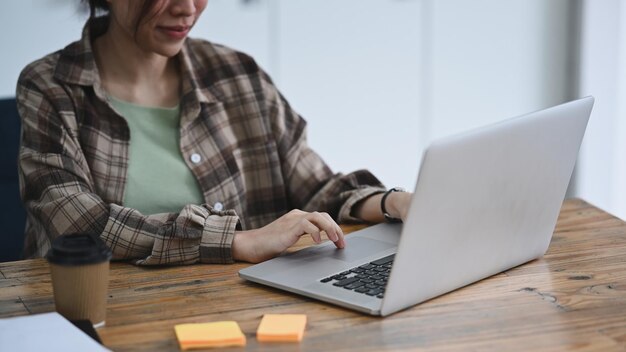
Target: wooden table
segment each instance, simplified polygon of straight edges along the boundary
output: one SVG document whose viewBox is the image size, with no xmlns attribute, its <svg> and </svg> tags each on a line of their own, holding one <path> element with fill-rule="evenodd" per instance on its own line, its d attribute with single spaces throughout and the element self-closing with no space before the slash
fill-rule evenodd
<svg viewBox="0 0 626 352">
<path fill-rule="evenodd" d="M 236 320 L 247 337 L 247 350 L 297 351 L 465 350 L 492 351 L 533 350 L 596 350 L 601 351 L 626 350 L 626 223 L 581 200 L 569 200 L 564 203 L 549 251 L 543 258 L 505 272 L 385 318 L 370 317 L 341 308 L 244 281 L 236 273 L 248 264 L 224 265 L 197 265 L 181 267 L 145 268 L 122 263 L 112 263 L 106 326 L 97 330 L 105 345 L 116 351 L 177 351 L 178 347 L 173 326 L 182 323 Z M 48 265 L 43 259 L 0 263 L 0 318 L 53 311 L 54 307 Z M 306 313 L 309 321 L 302 344 L 263 344 L 256 341 L 255 332 L 263 313 Z M 306 246 L 313 242 L 305 240 L 297 245 Z"/>
</svg>

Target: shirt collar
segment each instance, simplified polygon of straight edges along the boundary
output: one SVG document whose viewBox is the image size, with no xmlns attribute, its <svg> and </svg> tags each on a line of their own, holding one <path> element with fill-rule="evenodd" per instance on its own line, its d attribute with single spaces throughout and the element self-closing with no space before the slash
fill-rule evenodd
<svg viewBox="0 0 626 352">
<path fill-rule="evenodd" d="M 54 77 L 59 80 L 70 84 L 74 84 L 86 86 L 92 86 L 99 82 L 99 76 L 92 49 L 91 42 L 92 40 L 106 31 L 108 22 L 108 18 L 104 17 L 97 18 L 88 20 L 83 29 L 81 39 L 70 44 L 61 50 L 58 62 L 55 68 Z"/>
<path fill-rule="evenodd" d="M 54 74 L 55 78 L 63 82 L 84 86 L 93 86 L 96 93 L 102 100 L 106 100 L 106 94 L 101 88 L 99 74 L 92 47 L 92 41 L 99 36 L 106 32 L 109 20 L 107 16 L 103 16 L 88 20 L 83 28 L 81 39 L 70 44 L 61 50 Z M 213 87 L 211 83 L 205 85 L 194 68 L 201 63 L 195 61 L 191 40 L 187 39 L 178 55 L 178 61 L 182 78 L 181 111 L 181 125 L 186 117 L 197 116 L 200 110 L 200 104 L 220 103 L 221 93 Z"/>
<path fill-rule="evenodd" d="M 222 99 L 221 92 L 215 89 L 212 83 L 206 83 L 199 75 L 198 69 L 203 63 L 197 59 L 193 49 L 193 40 L 187 39 L 184 44 L 181 51 L 178 55 L 178 61 L 182 79 L 181 98 L 181 126 L 183 126 L 192 120 L 194 116 L 198 116 L 201 108 L 201 104 L 211 104 L 220 103 Z"/>
</svg>

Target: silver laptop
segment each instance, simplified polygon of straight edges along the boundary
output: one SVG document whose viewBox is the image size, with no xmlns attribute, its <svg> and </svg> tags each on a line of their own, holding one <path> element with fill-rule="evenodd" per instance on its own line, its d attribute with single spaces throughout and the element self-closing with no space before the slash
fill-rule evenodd
<svg viewBox="0 0 626 352">
<path fill-rule="evenodd" d="M 348 235 L 345 249 L 337 249 L 330 241 L 260 263 L 241 270 L 238 274 L 245 279 L 303 295 L 373 315 L 388 315 L 542 256 L 547 251 L 574 166 L 594 101 L 593 96 L 581 99 L 436 141 L 424 152 L 407 219 L 404 224 L 379 224 Z"/>
</svg>

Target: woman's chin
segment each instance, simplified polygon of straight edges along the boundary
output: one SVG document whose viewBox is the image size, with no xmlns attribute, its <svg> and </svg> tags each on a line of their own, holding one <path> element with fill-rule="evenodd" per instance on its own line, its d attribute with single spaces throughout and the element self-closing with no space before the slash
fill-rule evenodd
<svg viewBox="0 0 626 352">
<path fill-rule="evenodd" d="M 152 48 L 151 52 L 152 51 L 160 55 L 170 58 L 176 56 L 181 50 L 183 45 L 181 42 L 180 44 L 172 45 L 160 45 L 157 47 Z"/>
</svg>

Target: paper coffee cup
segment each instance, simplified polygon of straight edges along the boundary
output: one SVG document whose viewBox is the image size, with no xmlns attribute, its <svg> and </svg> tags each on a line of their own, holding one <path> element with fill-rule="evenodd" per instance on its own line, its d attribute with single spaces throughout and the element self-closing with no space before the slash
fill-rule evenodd
<svg viewBox="0 0 626 352">
<path fill-rule="evenodd" d="M 108 286 L 109 264 L 112 255 L 111 251 L 99 237 L 91 234 L 74 234 L 60 236 L 53 241 L 51 249 L 47 253 L 46 257 L 50 265 L 55 305 L 57 311 L 69 320 L 90 320 L 94 327 L 100 327 L 105 325 L 106 306 Z"/>
</svg>

